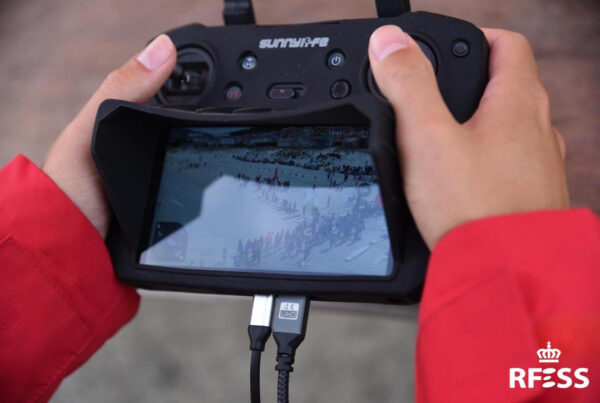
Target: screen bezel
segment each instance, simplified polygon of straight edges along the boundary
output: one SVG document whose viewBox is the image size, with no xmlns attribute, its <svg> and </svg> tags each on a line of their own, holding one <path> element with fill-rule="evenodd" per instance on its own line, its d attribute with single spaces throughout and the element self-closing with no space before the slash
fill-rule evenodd
<svg viewBox="0 0 600 403">
<path fill-rule="evenodd" d="M 389 236 L 389 224 L 387 216 L 384 212 L 390 245 L 390 255 L 386 261 L 386 266 L 391 266 L 390 272 L 384 275 L 350 274 L 289 274 L 282 272 L 273 272 L 246 270 L 237 270 L 233 268 L 215 268 L 210 266 L 190 268 L 174 267 L 140 263 L 140 257 L 145 247 L 150 246 L 156 204 L 158 197 L 169 136 L 172 130 L 199 127 L 203 125 L 191 125 L 187 124 L 160 129 L 158 148 L 153 164 L 151 184 L 147 195 L 141 234 L 138 244 L 135 249 L 135 267 L 140 270 L 154 270 L 172 272 L 178 272 L 193 275 L 199 275 L 222 276 L 226 277 L 233 276 L 251 278 L 262 278 L 296 280 L 341 281 L 339 280 L 362 281 L 374 280 L 389 281 L 397 275 L 397 265 L 393 263 L 393 253 Z M 361 126 L 367 128 L 370 134 L 371 127 L 368 123 L 356 124 L 341 123 L 311 124 L 295 124 L 291 123 L 286 125 L 276 124 L 249 124 L 243 126 L 280 128 L 287 127 L 333 126 Z M 202 126 L 211 127 L 223 127 L 242 126 L 239 124 L 220 124 L 211 122 Z M 371 156 L 374 165 L 376 160 Z M 369 152 L 368 146 L 364 151 Z"/>
</svg>

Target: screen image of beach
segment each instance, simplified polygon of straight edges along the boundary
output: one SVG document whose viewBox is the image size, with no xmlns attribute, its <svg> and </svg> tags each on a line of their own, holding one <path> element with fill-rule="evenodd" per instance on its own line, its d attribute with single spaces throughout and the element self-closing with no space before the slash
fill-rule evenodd
<svg viewBox="0 0 600 403">
<path fill-rule="evenodd" d="M 238 127 L 193 127 L 172 129 L 168 136 L 153 215 L 147 226 L 147 241 L 139 256 L 139 264 L 195 270 L 210 270 L 295 275 L 366 276 L 386 276 L 392 273 L 392 256 L 379 186 L 372 159 L 368 151 L 368 126 L 260 126 Z"/>
</svg>

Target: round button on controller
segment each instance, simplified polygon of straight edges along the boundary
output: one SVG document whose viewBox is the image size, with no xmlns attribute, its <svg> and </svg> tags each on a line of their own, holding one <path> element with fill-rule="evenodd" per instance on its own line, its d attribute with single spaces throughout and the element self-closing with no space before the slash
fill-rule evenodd
<svg viewBox="0 0 600 403">
<path fill-rule="evenodd" d="M 351 90 L 351 87 L 349 82 L 345 80 L 339 80 L 335 82 L 331 86 L 330 90 L 330 94 L 332 98 L 337 99 L 341 99 L 346 97 L 350 94 Z"/>
<path fill-rule="evenodd" d="M 225 92 L 225 98 L 230 102 L 234 102 L 238 100 L 242 97 L 242 89 L 239 85 L 235 84 L 230 84 L 232 85 L 228 86 Z"/>
<path fill-rule="evenodd" d="M 464 41 L 460 41 L 460 40 L 456 42 L 455 42 L 452 47 L 452 52 L 454 56 L 459 57 L 463 57 L 469 54 L 470 49 L 469 44 Z"/>
<path fill-rule="evenodd" d="M 255 55 L 248 53 L 250 54 L 246 54 L 241 58 L 240 65 L 241 69 L 247 71 L 254 70 L 257 66 L 257 59 Z"/>
<path fill-rule="evenodd" d="M 345 57 L 344 53 L 338 50 L 336 50 L 330 53 L 329 54 L 327 60 L 327 65 L 330 69 L 334 69 L 342 66 L 345 62 Z"/>
</svg>

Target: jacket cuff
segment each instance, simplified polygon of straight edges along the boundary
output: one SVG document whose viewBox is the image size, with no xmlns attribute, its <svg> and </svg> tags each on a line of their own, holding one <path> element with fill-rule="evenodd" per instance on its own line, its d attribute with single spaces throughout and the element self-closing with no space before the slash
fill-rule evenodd
<svg viewBox="0 0 600 403">
<path fill-rule="evenodd" d="M 466 224 L 453 230 L 442 239 L 432 252 L 419 314 L 419 332 L 417 346 L 416 396 L 418 401 L 553 401 L 590 401 L 600 393 L 598 371 L 600 322 L 599 318 L 600 296 L 595 285 L 600 284 L 600 220 L 588 209 L 543 211 L 488 218 Z M 590 387 L 584 390 L 570 389 L 518 388 L 509 387 L 509 368 L 539 368 L 536 351 L 549 341 L 566 352 L 560 359 L 560 366 L 570 368 L 589 367 Z"/>
<path fill-rule="evenodd" d="M 7 365 L 13 368 L 11 379 L 3 379 L 2 386 L 11 385 L 19 401 L 28 396 L 35 400 L 48 399 L 62 379 L 85 361 L 111 336 L 136 314 L 139 304 L 139 296 L 134 289 L 117 281 L 103 240 L 97 231 L 70 199 L 35 165 L 21 154 L 0 171 L 0 252 L 2 263 L 0 267 L 3 277 L 10 275 L 14 281 L 4 283 L 0 288 L 14 297 L 0 300 L 0 311 L 13 313 L 0 328 L 0 334 L 16 345 L 26 345 L 25 356 L 18 357 L 10 351 L 10 343 L 0 348 L 0 366 Z M 44 318 L 35 319 L 41 313 Z"/>
<path fill-rule="evenodd" d="M 578 267 L 597 258 L 599 253 L 597 243 L 600 238 L 600 221 L 589 208 L 566 210 L 540 211 L 492 217 L 474 221 L 455 228 L 440 240 L 432 252 L 427 274 L 420 315 L 421 321 L 452 299 L 458 297 L 475 284 L 483 282 L 501 272 L 508 274 L 524 287 L 536 288 L 536 276 L 553 277 L 562 275 L 555 271 L 567 271 L 569 267 Z M 560 293 L 578 291 L 564 289 L 569 287 L 571 283 L 560 282 L 554 285 L 555 289 L 545 291 Z M 527 306 L 532 308 L 534 301 L 524 300 Z"/>
</svg>

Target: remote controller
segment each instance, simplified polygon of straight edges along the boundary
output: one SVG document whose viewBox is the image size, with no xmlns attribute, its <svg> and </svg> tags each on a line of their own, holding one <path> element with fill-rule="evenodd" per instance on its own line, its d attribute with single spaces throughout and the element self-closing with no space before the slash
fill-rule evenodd
<svg viewBox="0 0 600 403">
<path fill-rule="evenodd" d="M 488 44 L 481 30 L 470 23 L 449 17 L 425 12 L 407 12 L 406 1 L 376 0 L 380 18 L 274 26 L 256 26 L 249 0 L 225 0 L 225 27 L 210 27 L 192 24 L 166 32 L 177 47 L 177 64 L 171 76 L 148 106 L 114 100 L 104 101 L 98 112 L 91 151 L 115 216 L 107 241 L 116 273 L 125 282 L 144 288 L 251 295 L 291 293 L 327 300 L 409 303 L 418 302 L 424 281 L 429 252 L 417 230 L 404 198 L 392 110 L 378 89 L 370 69 L 367 51 L 370 34 L 381 25 L 397 25 L 413 37 L 431 63 L 443 98 L 458 123 L 468 120 L 476 109 L 488 80 Z M 198 248 L 217 238 L 200 234 L 201 225 L 192 223 L 202 214 L 208 214 L 209 185 L 197 186 L 180 185 L 188 169 L 206 184 L 222 183 L 224 177 L 255 180 L 253 191 L 269 184 L 267 194 L 279 196 L 268 201 L 276 208 L 266 221 L 279 223 L 281 227 L 265 229 L 266 239 L 293 227 L 304 239 L 289 253 L 275 252 L 282 258 L 271 267 L 254 252 L 232 238 L 244 233 L 243 218 L 229 226 L 230 240 L 201 253 Z M 296 202 L 283 205 L 290 186 L 302 192 L 330 192 L 317 210 L 314 204 L 296 209 Z M 247 172 L 220 173 L 200 165 L 225 158 L 233 165 L 245 164 Z M 363 233 L 362 217 L 386 227 L 385 233 Z M 328 178 L 318 183 L 285 182 L 292 175 Z M 324 224 L 342 238 L 325 248 Z M 190 151 L 199 163 L 182 167 L 176 159 Z M 246 187 L 241 182 L 228 197 L 242 200 Z M 346 212 L 329 206 L 329 199 L 347 208 Z M 355 235 L 353 240 L 344 241 L 344 227 Z M 208 255 L 223 248 L 222 255 L 207 262 Z M 228 255 L 233 243 L 238 245 L 235 260 Z M 338 221 L 342 215 L 352 216 L 353 224 Z M 371 154 L 372 163 L 367 163 L 358 156 Z M 247 200 L 266 197 L 259 191 Z M 166 208 L 178 213 L 166 219 Z M 296 158 L 311 158 L 311 162 L 299 162 Z M 213 219 L 213 227 L 225 220 Z M 252 245 L 262 244 L 257 235 Z M 188 252 L 198 254 L 191 262 Z M 237 130 L 240 135 L 223 135 Z"/>
</svg>

